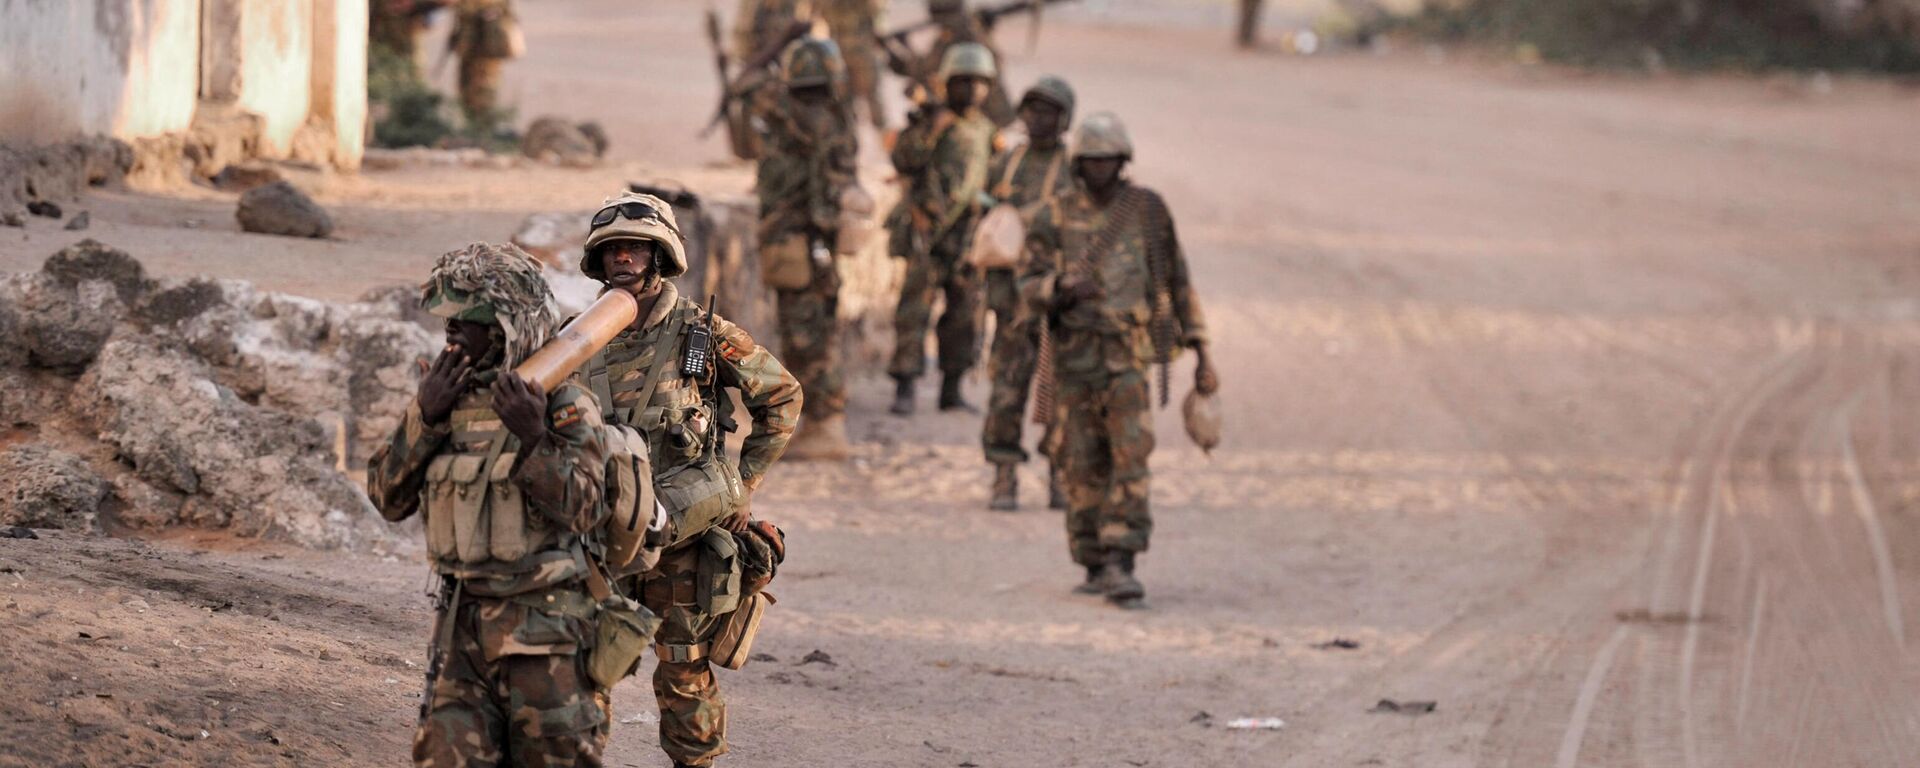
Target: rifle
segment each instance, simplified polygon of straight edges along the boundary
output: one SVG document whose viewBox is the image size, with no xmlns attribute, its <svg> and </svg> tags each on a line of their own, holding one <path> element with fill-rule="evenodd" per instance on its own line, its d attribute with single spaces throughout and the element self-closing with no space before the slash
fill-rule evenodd
<svg viewBox="0 0 1920 768">
<path fill-rule="evenodd" d="M 1068 2 L 1072 0 L 1009 0 L 1003 3 L 981 7 L 974 11 L 973 15 L 983 28 L 990 31 L 1002 17 L 1027 13 L 1036 13 L 1045 5 Z M 935 28 L 943 25 L 943 21 L 933 18 L 928 18 L 885 33 L 876 33 L 876 37 L 885 48 L 888 43 L 904 43 L 906 38 L 913 33 L 927 29 Z"/>
<path fill-rule="evenodd" d="M 726 118 L 730 102 L 744 90 L 743 86 L 749 78 L 775 60 L 788 45 L 806 35 L 812 29 L 811 21 L 796 21 L 783 32 L 774 42 L 755 52 L 742 63 L 737 77 L 732 80 L 723 80 L 718 104 L 710 121 L 699 135 L 704 138 L 710 135 Z M 709 29 L 717 51 L 722 49 L 719 44 L 717 18 L 709 14 Z"/>
<path fill-rule="evenodd" d="M 710 45 L 713 49 L 720 87 L 725 89 L 731 78 L 729 72 L 729 57 L 722 33 L 719 15 L 713 8 L 709 7 L 706 12 L 706 30 Z"/>
</svg>

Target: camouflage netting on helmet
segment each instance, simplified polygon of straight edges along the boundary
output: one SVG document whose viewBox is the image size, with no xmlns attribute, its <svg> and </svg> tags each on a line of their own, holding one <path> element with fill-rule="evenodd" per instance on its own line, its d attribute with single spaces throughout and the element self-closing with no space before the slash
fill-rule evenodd
<svg viewBox="0 0 1920 768">
<path fill-rule="evenodd" d="M 474 243 L 463 249 L 441 255 L 421 291 L 422 306 L 435 316 L 498 325 L 505 339 L 503 367 L 512 369 L 551 339 L 561 324 L 557 305 L 541 271 L 541 265 L 533 257 L 511 244 Z"/>
</svg>

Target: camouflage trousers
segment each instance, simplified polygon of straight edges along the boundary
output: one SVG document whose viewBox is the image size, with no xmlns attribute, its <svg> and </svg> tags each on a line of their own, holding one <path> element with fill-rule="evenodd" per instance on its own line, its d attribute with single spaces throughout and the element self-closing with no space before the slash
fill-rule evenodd
<svg viewBox="0 0 1920 768">
<path fill-rule="evenodd" d="M 1146 552 L 1152 528 L 1148 502 L 1149 479 L 1148 458 L 1154 447 L 1148 378 L 1144 370 L 1128 370 L 1116 373 L 1096 369 L 1060 377 L 1055 391 L 1063 409 L 1059 446 L 1055 454 L 1069 505 L 1066 520 L 1070 552 L 1075 562 L 1085 566 L 1099 565 L 1111 551 Z"/>
<path fill-rule="evenodd" d="M 686 765 L 703 766 L 725 753 L 726 705 L 710 662 L 705 657 L 686 662 L 659 661 L 651 681 L 660 713 L 659 742 L 662 749 L 672 760 Z M 640 593 L 642 604 L 664 619 L 654 639 L 660 645 L 706 646 L 719 628 L 721 617 L 701 611 L 694 583 L 700 559 L 708 550 L 697 545 L 665 553 L 656 568 L 646 576 Z"/>
<path fill-rule="evenodd" d="M 960 249 L 952 243 L 965 238 L 946 237 L 929 253 L 912 253 L 907 258 L 907 267 L 895 316 L 895 349 L 887 372 L 898 378 L 916 378 L 925 372 L 925 338 L 932 321 L 933 305 L 937 297 L 944 298 L 944 309 L 934 329 L 938 345 L 939 370 L 944 374 L 959 375 L 976 364 L 979 350 L 980 300 L 981 287 L 979 273 L 963 261 Z"/>
<path fill-rule="evenodd" d="M 1018 320 L 1019 297 L 1012 270 L 988 270 L 985 277 L 987 307 L 995 316 L 996 326 L 991 346 L 990 360 L 992 388 L 981 433 L 985 457 L 990 464 L 1023 464 L 1029 457 L 1023 446 L 1022 435 L 1030 389 L 1036 368 L 1038 349 L 1038 324 Z M 1043 436 L 1039 448 L 1044 455 L 1049 453 L 1049 439 Z"/>
<path fill-rule="evenodd" d="M 498 93 L 506 59 L 474 56 L 460 58 L 458 74 L 459 99 L 469 124 L 490 126 L 499 119 Z"/>
<path fill-rule="evenodd" d="M 608 734 L 607 695 L 594 684 L 586 669 L 588 639 L 594 636 L 591 623 L 582 618 L 549 614 L 510 599 L 467 597 L 455 610 L 450 644 L 444 649 L 440 674 L 433 683 L 413 743 L 414 764 L 430 768 L 505 765 L 528 766 L 600 766 Z"/>
<path fill-rule="evenodd" d="M 838 352 L 837 306 L 840 283 L 837 269 L 814 264 L 812 284 L 800 290 L 777 290 L 777 311 L 781 352 L 780 359 L 800 383 L 804 394 L 803 415 L 807 417 L 824 417 L 842 414 L 845 409 L 845 392 Z"/>
</svg>

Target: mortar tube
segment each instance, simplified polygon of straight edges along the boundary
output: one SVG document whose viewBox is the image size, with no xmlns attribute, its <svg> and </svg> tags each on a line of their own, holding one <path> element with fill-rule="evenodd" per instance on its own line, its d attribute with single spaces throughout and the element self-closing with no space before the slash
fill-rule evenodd
<svg viewBox="0 0 1920 768">
<path fill-rule="evenodd" d="M 550 392 L 583 365 L 638 317 L 638 305 L 636 299 L 624 290 L 612 289 L 603 293 L 595 302 L 556 333 L 554 337 L 515 368 L 515 373 L 530 382 L 537 382 L 543 391 Z"/>
</svg>

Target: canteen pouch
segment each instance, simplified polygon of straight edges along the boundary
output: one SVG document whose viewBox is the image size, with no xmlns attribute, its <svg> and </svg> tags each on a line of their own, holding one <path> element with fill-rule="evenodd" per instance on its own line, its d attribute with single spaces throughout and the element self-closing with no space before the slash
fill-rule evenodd
<svg viewBox="0 0 1920 768">
<path fill-rule="evenodd" d="M 452 486 L 451 500 L 456 556 L 463 563 L 478 563 L 489 559 L 491 526 L 486 518 L 488 490 L 480 475 L 486 461 L 486 456 L 467 454 L 455 456 L 451 465 L 448 482 Z"/>
<path fill-rule="evenodd" d="M 458 456 L 451 454 L 443 454 L 433 459 L 427 470 L 423 489 L 426 533 L 429 553 L 436 560 L 452 558 L 456 553 L 454 526 L 454 503 L 455 493 L 451 477 L 452 464 Z"/>
<path fill-rule="evenodd" d="M 752 595 L 743 600 L 737 609 L 723 619 L 710 644 L 709 657 L 711 663 L 733 670 L 741 669 L 750 657 L 752 645 L 767 607 L 775 603 L 775 598 L 769 593 L 760 592 Z"/>
<path fill-rule="evenodd" d="M 741 566 L 738 548 L 733 535 L 724 529 L 714 528 L 707 531 L 698 544 L 708 550 L 698 560 L 695 588 L 695 602 L 702 612 L 708 615 L 722 615 L 733 611 L 739 607 L 741 598 Z"/>
<path fill-rule="evenodd" d="M 745 496 L 745 491 L 737 471 L 728 459 L 717 456 L 710 456 L 670 471 L 655 480 L 656 497 L 667 512 L 672 536 L 666 546 L 671 548 L 705 533 L 734 513 Z"/>
<path fill-rule="evenodd" d="M 616 595 L 601 604 L 598 612 L 595 643 L 588 657 L 589 674 L 600 688 L 609 689 L 633 673 L 662 621 L 649 610 L 630 599 Z"/>
<path fill-rule="evenodd" d="M 762 282 L 769 288 L 780 290 L 797 290 L 805 288 L 812 282 L 812 266 L 807 237 L 794 235 L 760 245 L 760 262 Z"/>
<path fill-rule="evenodd" d="M 511 473 L 517 462 L 514 454 L 502 454 L 495 463 L 489 479 L 488 492 L 491 496 L 489 516 L 490 538 L 490 550 L 494 559 L 510 562 L 519 560 L 527 555 L 532 547 L 524 503 L 524 496 L 511 479 Z"/>
</svg>

